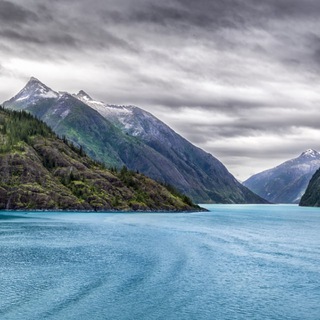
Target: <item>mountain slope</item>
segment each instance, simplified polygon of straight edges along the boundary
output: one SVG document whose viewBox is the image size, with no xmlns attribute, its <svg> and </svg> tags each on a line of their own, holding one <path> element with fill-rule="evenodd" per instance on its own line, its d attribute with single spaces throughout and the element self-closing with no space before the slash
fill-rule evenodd
<svg viewBox="0 0 320 320">
<path fill-rule="evenodd" d="M 100 113 L 106 119 L 113 123 L 126 134 L 139 139 L 153 150 L 164 156 L 169 161 L 165 167 L 161 166 L 158 171 L 146 169 L 141 162 L 133 158 L 127 160 L 128 166 L 136 168 L 157 180 L 163 180 L 173 184 L 199 202 L 236 203 L 263 203 L 264 201 L 248 190 L 243 187 L 228 171 L 223 164 L 211 155 L 196 147 L 175 132 L 169 127 L 151 114 L 137 107 L 131 106 L 123 106 L 111 105 L 98 101 L 93 100 L 90 96 L 81 90 L 76 97 Z"/>
<path fill-rule="evenodd" d="M 200 210 L 188 198 L 175 192 L 174 193 L 143 175 L 134 173 L 124 168 L 118 172 L 111 172 L 105 169 L 101 165 L 87 157 L 83 151 L 56 137 L 49 127 L 32 116 L 28 113 L 11 111 L 0 108 L 0 209 L 65 209 L 72 210 L 142 210 L 189 211 Z"/>
<path fill-rule="evenodd" d="M 244 182 L 243 184 L 257 194 L 271 202 L 278 203 L 299 203 L 300 200 L 306 189 L 311 178 L 315 172 L 320 166 L 320 153 L 314 150 L 309 149 L 296 158 L 285 162 L 276 167 L 254 175 Z"/>
<path fill-rule="evenodd" d="M 124 165 L 133 170 L 137 170 L 156 180 L 173 185 L 180 191 L 191 197 L 195 202 L 230 203 L 264 203 L 265 201 L 240 184 L 216 158 L 193 145 L 149 113 L 137 107 L 111 106 L 95 100 L 82 91 L 75 95 L 53 91 L 32 77 L 26 87 L 10 100 L 4 103 L 4 107 L 18 110 L 25 109 L 43 120 L 60 136 L 64 135 L 78 145 L 82 145 L 86 152 L 95 159 L 101 161 L 110 166 L 120 167 Z M 37 83 L 41 89 L 37 88 Z"/>
<path fill-rule="evenodd" d="M 301 206 L 305 206 L 320 207 L 320 169 L 315 172 L 315 173 L 311 179 L 305 192 L 301 199 L 300 203 L 298 204 Z"/>
</svg>

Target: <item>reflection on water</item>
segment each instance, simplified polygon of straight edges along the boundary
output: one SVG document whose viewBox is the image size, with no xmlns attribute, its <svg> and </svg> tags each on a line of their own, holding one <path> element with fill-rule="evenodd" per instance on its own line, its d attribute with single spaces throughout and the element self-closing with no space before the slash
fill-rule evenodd
<svg viewBox="0 0 320 320">
<path fill-rule="evenodd" d="M 6 212 L 0 215 L 0 319 L 17 319 L 226 319 L 320 319 L 320 210 L 293 206 L 241 206 L 211 205 L 209 213 L 175 214 L 112 214 L 58 213 L 16 213 Z"/>
</svg>

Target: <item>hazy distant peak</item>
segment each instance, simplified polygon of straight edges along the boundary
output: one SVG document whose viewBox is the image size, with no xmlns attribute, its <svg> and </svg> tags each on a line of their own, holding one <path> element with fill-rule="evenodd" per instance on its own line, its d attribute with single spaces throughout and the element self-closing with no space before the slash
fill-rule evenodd
<svg viewBox="0 0 320 320">
<path fill-rule="evenodd" d="M 262 197 L 272 202 L 279 203 L 299 203 L 299 202 L 307 187 L 309 182 L 313 175 L 320 167 L 320 153 L 313 149 L 308 149 L 300 154 L 302 155 L 287 161 L 273 168 L 254 175 L 242 183 L 248 188 Z"/>
</svg>

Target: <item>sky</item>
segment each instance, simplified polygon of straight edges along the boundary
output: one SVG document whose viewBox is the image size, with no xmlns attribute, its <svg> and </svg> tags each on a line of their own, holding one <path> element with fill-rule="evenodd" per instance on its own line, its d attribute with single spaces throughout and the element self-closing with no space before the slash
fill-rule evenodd
<svg viewBox="0 0 320 320">
<path fill-rule="evenodd" d="M 54 0 L 0 0 L 0 101 L 8 100 L 22 88 L 32 75 L 53 89 L 75 93 L 82 89 L 96 99 L 109 103 L 136 105 L 152 113 L 190 141 L 221 160 L 236 178 L 244 180 L 253 174 L 272 167 L 297 156 L 310 147 L 320 152 L 320 18 L 320 0 L 161 0 Z"/>
</svg>

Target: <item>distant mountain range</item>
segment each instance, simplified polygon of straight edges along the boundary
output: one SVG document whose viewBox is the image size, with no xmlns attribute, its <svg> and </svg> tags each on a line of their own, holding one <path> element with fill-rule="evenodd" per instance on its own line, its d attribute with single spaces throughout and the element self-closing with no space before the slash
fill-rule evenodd
<svg viewBox="0 0 320 320">
<path fill-rule="evenodd" d="M 25 112 L 10 111 L 0 108 L 0 209 L 23 209 L 38 210 L 50 209 L 103 211 L 107 210 L 136 211 L 157 211 L 161 210 L 170 211 L 197 211 L 201 209 L 192 203 L 190 199 L 153 181 L 145 176 L 128 170 L 124 168 L 120 171 L 109 171 L 85 155 L 82 149 L 78 149 L 69 143 L 58 138 L 47 125 Z"/>
<path fill-rule="evenodd" d="M 228 171 L 222 163 L 210 154 L 193 145 L 151 114 L 137 107 L 110 105 L 93 99 L 83 91 L 75 95 L 64 92 L 56 92 L 32 77 L 25 87 L 15 96 L 4 103 L 4 107 L 16 110 L 26 110 L 45 122 L 60 136 L 64 136 L 77 145 L 81 145 L 88 154 L 95 159 L 104 163 L 108 166 L 121 168 L 124 164 L 130 169 L 138 171 L 160 182 L 170 184 L 189 196 L 198 203 L 266 203 L 266 201 L 249 190 L 238 182 Z"/>
<path fill-rule="evenodd" d="M 242 183 L 248 188 L 262 197 L 273 203 L 299 203 L 302 196 L 306 190 L 309 182 L 313 175 L 320 167 L 320 153 L 314 150 L 310 149 L 304 152 L 298 157 L 287 161 L 274 168 L 262 172 L 254 175 Z"/>
</svg>

